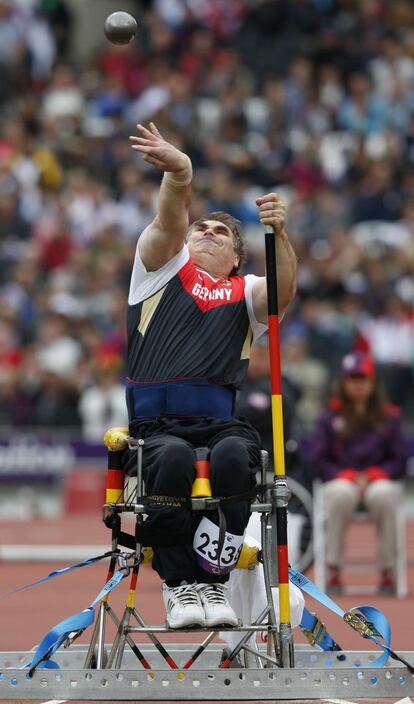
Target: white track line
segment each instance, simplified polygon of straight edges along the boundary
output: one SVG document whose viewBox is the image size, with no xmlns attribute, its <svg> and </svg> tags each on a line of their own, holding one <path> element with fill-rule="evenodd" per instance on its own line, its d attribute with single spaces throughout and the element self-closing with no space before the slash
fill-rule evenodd
<svg viewBox="0 0 414 704">
<path fill-rule="evenodd" d="M 105 553 L 108 549 L 108 545 L 82 545 L 78 544 L 72 545 L 16 545 L 10 544 L 8 545 L 0 545 L 0 561 L 22 562 L 25 561 L 42 562 L 47 561 L 59 562 L 64 561 L 74 562 L 79 561 L 98 555 Z"/>
<path fill-rule="evenodd" d="M 323 699 L 325 700 L 320 700 L 325 704 L 356 704 L 353 702 L 351 702 L 347 700 L 339 699 Z M 49 701 L 42 702 L 42 704 L 64 704 L 69 700 L 47 700 Z"/>
<path fill-rule="evenodd" d="M 351 702 L 347 700 L 339 699 L 323 699 L 325 700 L 320 700 L 325 704 L 356 704 L 353 702 Z M 64 704 L 69 700 L 47 700 L 49 701 L 42 702 L 42 704 Z M 404 700 L 401 701 L 405 704 Z M 398 702 L 395 704 L 399 704 Z"/>
</svg>

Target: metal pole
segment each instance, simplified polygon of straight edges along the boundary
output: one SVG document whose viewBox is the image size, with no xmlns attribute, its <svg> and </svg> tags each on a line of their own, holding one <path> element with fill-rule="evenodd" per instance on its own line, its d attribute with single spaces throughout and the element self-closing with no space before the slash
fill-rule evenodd
<svg viewBox="0 0 414 704">
<path fill-rule="evenodd" d="M 281 369 L 278 306 L 276 247 L 276 238 L 272 226 L 265 226 L 265 233 L 266 273 L 267 285 L 270 367 L 271 389 L 272 424 L 274 459 L 274 479 L 271 493 L 273 510 L 276 516 L 277 542 L 277 558 L 279 589 L 280 624 L 279 631 L 281 666 L 285 668 L 294 666 L 294 661 L 292 633 L 290 619 L 290 612 L 287 533 L 287 514 L 288 492 L 285 468 L 283 424 Z"/>
</svg>

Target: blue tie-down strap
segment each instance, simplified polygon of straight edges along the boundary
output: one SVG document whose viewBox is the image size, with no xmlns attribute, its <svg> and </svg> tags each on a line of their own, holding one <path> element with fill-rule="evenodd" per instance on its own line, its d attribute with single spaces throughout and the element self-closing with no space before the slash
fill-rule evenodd
<svg viewBox="0 0 414 704">
<path fill-rule="evenodd" d="M 41 584 L 47 581 L 68 573 L 79 568 L 93 564 L 107 557 L 111 557 L 115 553 L 120 552 L 111 550 L 101 555 L 89 558 L 80 562 L 58 570 L 53 571 L 46 576 L 40 579 L 22 586 L 3 595 L 4 596 L 9 596 Z"/>
<path fill-rule="evenodd" d="M 377 608 L 369 606 L 354 607 L 345 613 L 343 609 L 314 584 L 311 580 L 304 575 L 293 568 L 289 568 L 289 577 L 291 581 L 303 591 L 335 613 L 365 638 L 369 639 L 382 649 L 383 653 L 373 660 L 368 667 L 381 667 L 385 665 L 389 656 L 405 665 L 411 673 L 414 673 L 414 667 L 403 658 L 392 650 L 390 646 L 391 640 L 391 627 L 385 615 Z"/>
<path fill-rule="evenodd" d="M 93 623 L 94 619 L 94 607 L 89 607 L 83 611 L 70 616 L 52 627 L 43 639 L 37 648 L 30 663 L 23 667 L 29 668 L 29 676 L 32 676 L 36 668 L 59 668 L 58 664 L 50 660 L 53 655 L 60 646 L 72 632 L 85 629 Z"/>
<path fill-rule="evenodd" d="M 302 631 L 306 636 L 312 646 L 317 645 L 324 651 L 339 651 L 343 649 L 340 646 L 332 637 L 328 632 L 324 623 L 322 623 L 316 615 L 310 612 L 305 607 L 303 611 L 300 627 Z"/>
<path fill-rule="evenodd" d="M 115 573 L 112 577 L 104 586 L 95 598 L 89 607 L 94 607 L 99 601 L 113 590 L 122 580 L 128 573 L 124 570 L 120 570 Z"/>
<path fill-rule="evenodd" d="M 343 618 L 344 610 L 322 591 L 307 577 L 298 571 L 290 567 L 289 568 L 289 577 L 293 584 L 300 588 L 300 589 L 335 613 L 341 618 Z"/>
<path fill-rule="evenodd" d="M 383 612 L 376 608 L 371 606 L 361 606 L 351 608 L 344 616 L 344 621 L 349 623 L 352 618 L 360 619 L 362 626 L 360 628 L 358 624 L 350 623 L 359 633 L 362 627 L 362 635 L 371 640 L 384 651 L 371 665 L 371 667 L 381 667 L 385 665 L 389 657 L 398 661 L 405 665 L 409 670 L 411 674 L 414 674 L 414 666 L 407 661 L 400 655 L 396 653 L 390 648 L 391 638 L 391 628 L 389 623 Z M 370 632 L 364 633 L 365 628 Z M 380 642 L 379 638 L 382 638 L 384 642 Z M 359 617 L 362 613 L 362 618 Z"/>
<path fill-rule="evenodd" d="M 85 630 L 88 627 L 94 623 L 94 607 L 100 600 L 114 589 L 126 575 L 124 572 L 118 571 L 104 586 L 92 602 L 90 606 L 83 611 L 70 616 L 57 624 L 50 629 L 37 648 L 30 663 L 24 666 L 24 669 L 29 668 L 29 676 L 32 676 L 36 668 L 59 668 L 58 664 L 50 659 L 56 651 L 65 641 L 71 633 Z"/>
</svg>

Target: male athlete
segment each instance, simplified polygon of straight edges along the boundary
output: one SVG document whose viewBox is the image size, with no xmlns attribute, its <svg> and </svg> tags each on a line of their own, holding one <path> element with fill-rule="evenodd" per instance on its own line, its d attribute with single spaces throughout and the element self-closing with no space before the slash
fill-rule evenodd
<svg viewBox="0 0 414 704">
<path fill-rule="evenodd" d="M 240 500 L 222 507 L 221 520 L 216 510 L 196 520 L 188 505 L 154 502 L 148 508 L 148 516 L 142 525 L 140 539 L 154 548 L 153 566 L 164 581 L 163 594 L 169 627 L 237 625 L 237 618 L 226 597 L 224 584 L 237 561 L 250 511 L 250 492 L 255 482 L 255 473 L 260 461 L 260 438 L 248 421 L 233 416 L 235 392 L 246 375 L 251 342 L 266 330 L 267 312 L 266 281 L 264 277 L 236 275 L 243 258 L 243 242 L 237 220 L 225 213 L 211 213 L 189 227 L 192 169 L 190 158 L 164 139 L 151 122 L 148 129 L 138 124 L 138 136 L 131 136 L 132 148 L 143 154 L 143 159 L 164 172 L 159 194 L 157 216 L 139 237 L 128 299 L 128 368 L 127 397 L 131 435 L 144 439 L 143 468 L 147 495 L 162 497 L 190 498 L 195 472 L 195 448 L 204 447 L 210 450 L 210 476 L 213 494 L 220 497 L 248 494 Z M 284 229 L 285 206 L 278 195 L 271 193 L 257 199 L 260 223 L 273 226 L 277 239 L 279 312 L 283 313 L 294 296 L 296 259 Z M 130 456 L 126 472 L 135 472 L 135 460 Z"/>
</svg>

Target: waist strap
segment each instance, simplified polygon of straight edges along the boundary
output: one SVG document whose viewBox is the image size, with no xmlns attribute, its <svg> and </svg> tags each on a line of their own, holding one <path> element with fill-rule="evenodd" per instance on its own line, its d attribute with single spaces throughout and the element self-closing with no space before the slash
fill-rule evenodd
<svg viewBox="0 0 414 704">
<path fill-rule="evenodd" d="M 129 416 L 129 420 L 160 417 L 212 417 L 224 420 L 230 419 L 233 415 L 235 392 L 227 388 L 213 385 L 203 380 L 185 380 L 156 383 L 141 383 L 127 379 L 126 388 L 126 397 Z"/>
</svg>

